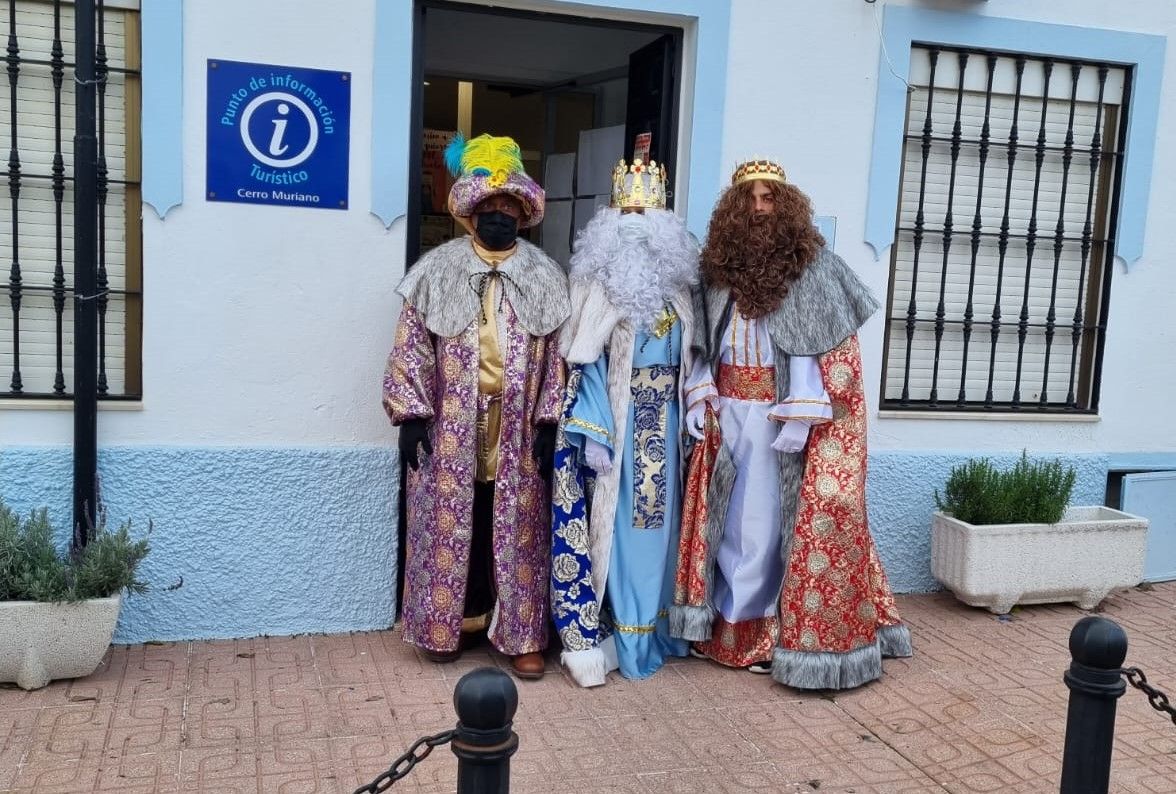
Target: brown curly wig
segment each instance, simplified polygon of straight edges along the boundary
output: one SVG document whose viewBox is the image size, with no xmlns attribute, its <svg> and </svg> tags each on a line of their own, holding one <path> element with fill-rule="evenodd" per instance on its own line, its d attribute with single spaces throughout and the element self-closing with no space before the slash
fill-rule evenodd
<svg viewBox="0 0 1176 794">
<path fill-rule="evenodd" d="M 777 308 L 791 285 L 817 256 L 825 242 L 814 224 L 812 207 L 808 197 L 793 185 L 772 181 L 763 181 L 774 197 L 775 211 L 766 215 L 755 215 L 752 180 L 729 187 L 720 198 L 710 220 L 706 242 L 701 254 L 701 271 L 707 285 L 729 288 L 742 314 L 750 319 L 765 316 Z"/>
</svg>

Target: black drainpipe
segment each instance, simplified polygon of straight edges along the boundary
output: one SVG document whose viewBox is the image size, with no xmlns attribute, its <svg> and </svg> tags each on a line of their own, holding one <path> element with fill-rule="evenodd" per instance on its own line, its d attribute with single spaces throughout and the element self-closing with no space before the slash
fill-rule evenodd
<svg viewBox="0 0 1176 794">
<path fill-rule="evenodd" d="M 75 91 L 74 188 L 74 411 L 73 548 L 75 552 L 86 545 L 96 518 L 97 492 L 96 437 L 98 316 L 97 293 L 97 174 L 96 105 L 96 35 L 95 0 L 76 0 L 74 5 L 76 46 Z"/>
</svg>

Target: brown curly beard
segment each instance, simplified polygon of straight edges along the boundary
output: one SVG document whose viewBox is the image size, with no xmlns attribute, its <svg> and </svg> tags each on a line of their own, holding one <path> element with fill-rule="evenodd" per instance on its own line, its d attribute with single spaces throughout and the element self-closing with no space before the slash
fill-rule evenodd
<svg viewBox="0 0 1176 794">
<path fill-rule="evenodd" d="M 760 318 L 776 310 L 787 293 L 789 287 L 816 257 L 825 242 L 814 224 L 811 204 L 806 195 L 793 185 L 765 180 L 775 199 L 775 211 L 766 215 L 756 215 L 753 209 L 753 182 L 749 181 L 729 187 L 720 198 L 709 223 L 707 239 L 701 255 L 701 272 L 707 285 L 729 288 L 741 313 L 747 318 Z"/>
</svg>

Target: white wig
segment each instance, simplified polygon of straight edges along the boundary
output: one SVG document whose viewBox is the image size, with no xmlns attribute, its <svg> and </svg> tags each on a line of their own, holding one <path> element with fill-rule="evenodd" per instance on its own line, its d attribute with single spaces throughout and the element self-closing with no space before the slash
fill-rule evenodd
<svg viewBox="0 0 1176 794">
<path fill-rule="evenodd" d="M 648 328 L 667 301 L 685 287 L 698 281 L 699 244 L 678 216 L 668 210 L 646 209 L 644 213 L 623 215 L 619 209 L 601 207 L 584 230 L 577 233 L 570 268 L 571 281 L 584 283 L 599 282 L 615 307 L 638 328 Z"/>
</svg>

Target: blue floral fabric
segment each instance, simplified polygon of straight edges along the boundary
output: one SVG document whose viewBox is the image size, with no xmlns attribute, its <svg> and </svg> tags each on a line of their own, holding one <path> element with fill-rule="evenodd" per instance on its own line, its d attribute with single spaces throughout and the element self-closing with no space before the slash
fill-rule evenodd
<svg viewBox="0 0 1176 794">
<path fill-rule="evenodd" d="M 563 412 L 557 435 L 552 503 L 552 615 L 565 650 L 578 651 L 594 648 L 608 633 L 602 630 L 598 598 L 592 585 L 587 505 L 593 483 L 589 468 L 580 465 L 581 452 L 575 436 L 569 437 L 564 428 L 572 414 L 583 375 L 584 366 L 572 366 L 569 376 Z"/>
</svg>

